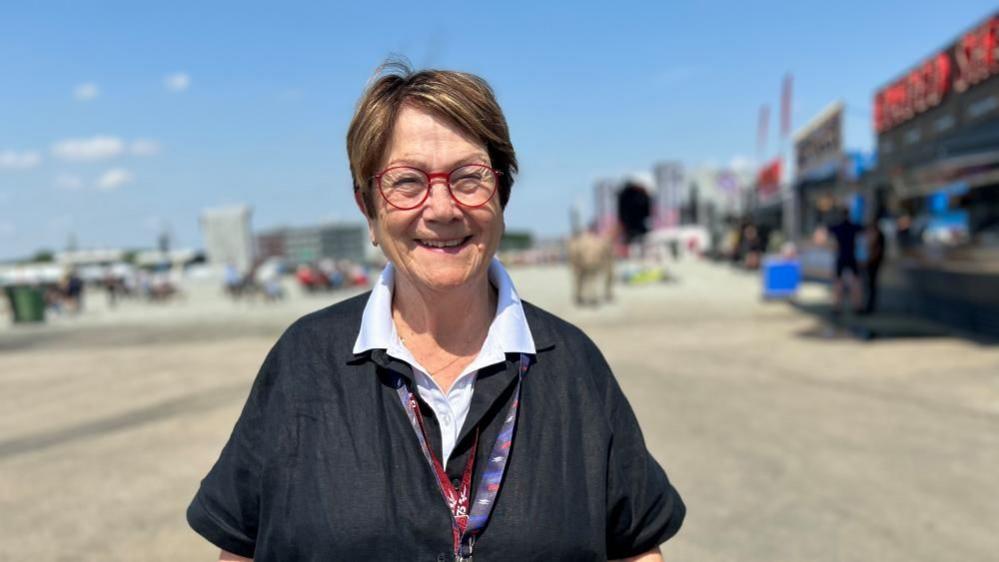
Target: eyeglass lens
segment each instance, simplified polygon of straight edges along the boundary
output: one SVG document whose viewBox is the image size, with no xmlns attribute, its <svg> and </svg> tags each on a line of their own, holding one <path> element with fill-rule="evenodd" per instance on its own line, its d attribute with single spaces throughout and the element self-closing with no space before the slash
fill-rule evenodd
<svg viewBox="0 0 999 562">
<path fill-rule="evenodd" d="M 399 167 L 388 170 L 381 175 L 380 182 L 380 189 L 389 202 L 399 207 L 408 208 L 418 205 L 422 202 L 429 187 L 429 176 L 424 172 L 414 168 Z M 468 165 L 453 170 L 448 177 L 451 194 L 459 203 L 469 206 L 481 205 L 490 198 L 496 185 L 496 176 L 488 167 L 477 165 Z"/>
</svg>

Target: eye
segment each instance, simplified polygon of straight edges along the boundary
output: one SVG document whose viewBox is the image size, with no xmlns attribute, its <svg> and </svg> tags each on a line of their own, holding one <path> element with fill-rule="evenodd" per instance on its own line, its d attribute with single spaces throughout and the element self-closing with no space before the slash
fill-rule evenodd
<svg viewBox="0 0 999 562">
<path fill-rule="evenodd" d="M 421 190 L 425 187 L 426 179 L 424 175 L 418 171 L 411 169 L 401 168 L 388 171 L 384 175 L 382 179 L 382 186 L 384 188 L 406 192 L 417 192 Z"/>
<path fill-rule="evenodd" d="M 487 168 L 477 165 L 468 165 L 452 171 L 450 178 L 453 185 L 470 184 L 476 185 L 483 183 L 491 173 Z"/>
<path fill-rule="evenodd" d="M 415 174 L 405 174 L 407 175 L 402 175 L 392 178 L 392 186 L 399 186 L 417 183 L 421 183 L 421 178 Z"/>
</svg>

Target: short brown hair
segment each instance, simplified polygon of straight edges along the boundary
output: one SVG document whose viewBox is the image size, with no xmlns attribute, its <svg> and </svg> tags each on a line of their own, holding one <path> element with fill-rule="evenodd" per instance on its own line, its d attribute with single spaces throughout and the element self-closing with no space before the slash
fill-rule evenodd
<svg viewBox="0 0 999 562">
<path fill-rule="evenodd" d="M 491 88 L 485 80 L 470 73 L 442 70 L 427 70 L 415 71 L 405 62 L 389 62 L 380 67 L 376 79 L 366 89 L 359 101 L 347 134 L 347 151 L 355 192 L 360 192 L 370 217 L 374 218 L 373 191 L 370 187 L 373 176 L 378 172 L 399 111 L 407 103 L 450 122 L 470 137 L 484 144 L 494 169 L 500 172 L 498 194 L 502 209 L 506 206 L 518 167 L 506 120 Z"/>
</svg>

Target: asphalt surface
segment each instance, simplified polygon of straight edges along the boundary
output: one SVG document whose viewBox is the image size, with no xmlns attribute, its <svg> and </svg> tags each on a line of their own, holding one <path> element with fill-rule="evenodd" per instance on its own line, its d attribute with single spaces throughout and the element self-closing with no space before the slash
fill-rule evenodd
<svg viewBox="0 0 999 562">
<path fill-rule="evenodd" d="M 884 334 L 919 334 L 863 340 L 809 312 L 825 300 L 823 289 L 809 288 L 797 306 L 762 301 L 757 276 L 690 261 L 671 266 L 672 282 L 645 286 L 621 286 L 615 302 L 600 309 L 575 309 L 570 303 L 568 273 L 556 266 L 512 270 L 521 296 L 580 325 L 602 348 L 638 414 L 648 444 L 688 503 L 687 524 L 663 549 L 667 560 L 730 561 L 993 561 L 999 551 L 999 478 L 999 348 L 947 335 L 942 330 L 884 330 Z M 291 290 L 289 300 L 277 304 L 229 302 L 210 286 L 194 283 L 185 300 L 161 306 L 126 302 L 112 311 L 94 294 L 81 317 L 55 319 L 44 327 L 0 327 L 0 560 L 214 560 L 218 551 L 187 528 L 183 510 L 226 439 L 262 358 L 283 328 L 299 316 L 349 294 L 303 296 Z"/>
</svg>

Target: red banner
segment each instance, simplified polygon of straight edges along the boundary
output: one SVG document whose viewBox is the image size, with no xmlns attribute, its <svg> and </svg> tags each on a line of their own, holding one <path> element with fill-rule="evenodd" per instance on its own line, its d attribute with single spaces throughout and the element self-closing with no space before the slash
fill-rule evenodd
<svg viewBox="0 0 999 562">
<path fill-rule="evenodd" d="M 782 88 L 781 105 L 781 128 L 780 132 L 782 138 L 786 138 L 791 133 L 792 105 L 792 84 L 793 78 L 791 74 L 787 74 L 784 79 Z"/>
<path fill-rule="evenodd" d="M 758 195 L 763 196 L 769 196 L 777 193 L 780 189 L 781 173 L 781 163 L 780 159 L 775 159 L 770 163 L 763 167 L 758 174 L 756 185 Z"/>
</svg>

